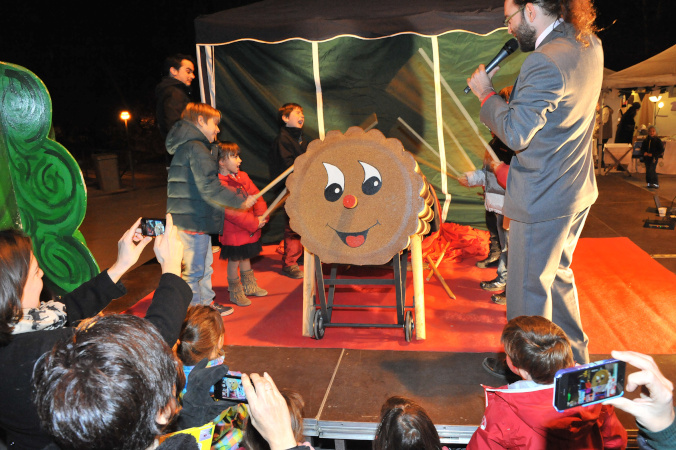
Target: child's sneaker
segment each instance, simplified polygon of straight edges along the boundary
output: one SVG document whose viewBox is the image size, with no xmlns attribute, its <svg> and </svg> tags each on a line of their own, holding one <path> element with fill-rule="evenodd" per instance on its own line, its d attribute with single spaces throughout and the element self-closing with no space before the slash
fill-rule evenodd
<svg viewBox="0 0 676 450">
<path fill-rule="evenodd" d="M 221 305 L 214 302 L 212 302 L 209 306 L 218 311 L 221 316 L 227 316 L 233 313 L 234 312 L 234 308 L 226 306 Z"/>
</svg>

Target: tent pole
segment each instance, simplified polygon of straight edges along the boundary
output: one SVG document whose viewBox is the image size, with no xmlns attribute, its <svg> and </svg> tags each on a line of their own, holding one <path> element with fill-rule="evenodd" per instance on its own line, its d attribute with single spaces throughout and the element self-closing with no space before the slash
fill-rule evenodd
<svg viewBox="0 0 676 450">
<path fill-rule="evenodd" d="M 324 140 L 325 136 L 325 131 L 323 109 L 323 100 L 319 67 L 318 42 L 314 41 L 312 43 L 313 71 L 316 89 L 317 105 L 317 109 L 318 131 L 320 140 Z"/>
<path fill-rule="evenodd" d="M 436 118 L 436 124 L 438 143 L 438 148 L 440 160 L 440 167 L 446 167 L 446 158 L 444 134 L 444 126 L 442 110 L 440 63 L 438 36 L 432 36 L 431 41 L 433 57 L 434 90 L 435 94 Z M 441 219 L 443 223 L 446 219 L 451 201 L 451 196 L 448 190 L 448 178 L 442 175 L 441 180 L 441 186 L 444 197 Z"/>
</svg>

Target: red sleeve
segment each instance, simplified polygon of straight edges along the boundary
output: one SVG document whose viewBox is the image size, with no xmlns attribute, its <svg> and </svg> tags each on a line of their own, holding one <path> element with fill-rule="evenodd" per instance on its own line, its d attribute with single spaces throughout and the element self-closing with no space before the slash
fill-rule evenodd
<svg viewBox="0 0 676 450">
<path fill-rule="evenodd" d="M 509 167 L 510 166 L 503 163 L 501 163 L 496 169 L 494 173 L 495 173 L 498 183 L 503 189 L 505 189 L 508 176 Z"/>
<path fill-rule="evenodd" d="M 614 411 L 614 407 L 604 404 L 598 420 L 603 441 L 603 449 L 625 449 L 627 446 L 627 432 L 617 417 Z"/>
<path fill-rule="evenodd" d="M 242 182 L 248 195 L 255 195 L 259 193 L 259 190 L 246 173 L 240 172 Z M 260 216 L 267 210 L 267 205 L 265 201 L 261 195 L 253 207 L 253 211 L 255 218 Z"/>
<path fill-rule="evenodd" d="M 251 233 L 255 232 L 258 228 L 259 223 L 257 218 L 252 214 L 250 210 L 244 210 L 225 208 L 225 220 L 232 223 L 241 228 Z M 242 172 L 240 176 L 240 182 L 242 183 L 242 187 L 248 194 L 252 193 L 248 190 L 252 187 L 256 190 L 255 195 L 258 191 L 248 177 Z M 221 183 L 229 188 L 234 190 L 235 189 L 226 182 L 226 177 L 219 173 L 219 178 Z"/>
</svg>

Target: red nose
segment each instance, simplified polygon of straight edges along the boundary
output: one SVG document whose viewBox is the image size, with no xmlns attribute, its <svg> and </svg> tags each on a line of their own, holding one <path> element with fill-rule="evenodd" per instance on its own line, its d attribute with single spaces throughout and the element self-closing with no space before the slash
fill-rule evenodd
<svg viewBox="0 0 676 450">
<path fill-rule="evenodd" d="M 351 209 L 357 206 L 357 199 L 355 196 L 351 195 L 346 195 L 343 199 L 343 203 L 345 208 Z"/>
</svg>

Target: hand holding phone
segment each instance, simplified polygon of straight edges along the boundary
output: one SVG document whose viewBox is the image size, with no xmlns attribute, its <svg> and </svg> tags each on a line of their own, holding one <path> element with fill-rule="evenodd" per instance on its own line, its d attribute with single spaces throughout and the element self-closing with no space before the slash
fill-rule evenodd
<svg viewBox="0 0 676 450">
<path fill-rule="evenodd" d="M 628 375 L 626 388 L 628 392 L 633 392 L 637 387 L 644 386 L 648 389 L 648 396 L 642 393 L 640 397 L 634 400 L 623 398 L 616 398 L 603 403 L 612 405 L 634 416 L 641 425 L 651 432 L 658 432 L 665 429 L 674 422 L 675 418 L 673 403 L 673 383 L 664 377 L 652 357 L 640 353 L 628 351 L 611 351 L 612 357 L 625 361 L 641 370 Z"/>
<path fill-rule="evenodd" d="M 136 263 L 141 253 L 146 246 L 152 239 L 148 237 L 141 237 L 137 235 L 137 230 L 140 226 L 140 217 L 134 223 L 123 235 L 118 242 L 118 247 L 117 258 L 115 262 L 107 271 L 108 275 L 114 283 L 118 282 L 122 275 Z"/>
<path fill-rule="evenodd" d="M 166 222 L 165 233 L 158 236 L 154 239 L 154 247 L 153 249 L 157 259 L 161 266 L 163 274 L 170 273 L 181 276 L 181 264 L 184 250 L 182 242 L 179 237 L 177 228 L 173 224 L 173 220 L 172 215 L 168 213 L 166 216 Z"/>
<path fill-rule="evenodd" d="M 617 359 L 608 359 L 557 371 L 554 380 L 555 387 L 553 403 L 556 410 L 560 411 L 579 406 L 585 406 L 603 402 L 611 398 L 622 396 L 624 392 L 624 387 L 626 363 Z"/>
</svg>

